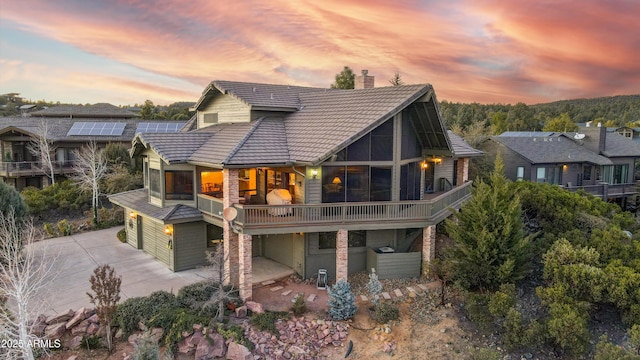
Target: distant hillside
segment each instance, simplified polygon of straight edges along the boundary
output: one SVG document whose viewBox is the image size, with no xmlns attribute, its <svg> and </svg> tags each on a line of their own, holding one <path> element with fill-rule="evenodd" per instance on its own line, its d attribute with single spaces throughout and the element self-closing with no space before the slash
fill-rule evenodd
<svg viewBox="0 0 640 360">
<path fill-rule="evenodd" d="M 640 121 L 640 95 L 621 95 L 617 96 L 583 99 L 564 100 L 546 103 L 531 105 L 520 103 L 514 105 L 504 104 L 452 103 L 445 101 L 440 102 L 440 107 L 445 123 L 450 127 L 455 125 L 465 128 L 476 122 L 485 122 L 486 127 L 503 122 L 509 130 L 540 130 L 548 119 L 567 113 L 573 122 L 601 121 L 610 125 L 619 126 Z"/>
</svg>

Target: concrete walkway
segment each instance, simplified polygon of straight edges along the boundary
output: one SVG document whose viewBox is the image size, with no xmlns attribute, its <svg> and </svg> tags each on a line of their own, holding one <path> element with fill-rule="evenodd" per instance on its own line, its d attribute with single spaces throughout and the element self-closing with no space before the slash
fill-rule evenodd
<svg viewBox="0 0 640 360">
<path fill-rule="evenodd" d="M 65 312 L 71 309 L 75 310 L 81 307 L 91 307 L 87 294 L 90 290 L 89 279 L 97 265 L 107 264 L 113 267 L 118 275 L 122 276 L 121 291 L 121 302 L 131 297 L 147 296 L 153 291 L 164 290 L 176 294 L 181 287 L 212 277 L 207 268 L 199 268 L 174 273 L 167 266 L 148 254 L 118 240 L 115 235 L 122 227 L 112 228 L 45 240 L 34 244 L 41 251 L 46 251 L 48 259 L 58 256 L 54 263 L 55 278 L 47 282 L 45 288 L 37 295 L 44 305 L 33 310 L 34 313 L 56 314 Z M 253 258 L 253 283 L 257 284 L 265 281 L 286 277 L 293 273 L 292 269 L 271 260 L 263 258 Z"/>
</svg>

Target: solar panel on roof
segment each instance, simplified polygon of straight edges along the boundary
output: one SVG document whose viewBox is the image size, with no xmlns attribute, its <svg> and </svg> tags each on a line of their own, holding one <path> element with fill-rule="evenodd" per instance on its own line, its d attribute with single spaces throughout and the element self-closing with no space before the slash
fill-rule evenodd
<svg viewBox="0 0 640 360">
<path fill-rule="evenodd" d="M 74 122 L 67 134 L 67 136 L 121 136 L 123 133 L 127 123 L 107 122 Z"/>
<path fill-rule="evenodd" d="M 185 122 L 177 122 L 179 123 L 173 122 L 172 123 L 166 122 L 143 122 L 138 124 L 136 131 L 136 133 L 171 133 L 178 132 L 185 124 Z"/>
</svg>

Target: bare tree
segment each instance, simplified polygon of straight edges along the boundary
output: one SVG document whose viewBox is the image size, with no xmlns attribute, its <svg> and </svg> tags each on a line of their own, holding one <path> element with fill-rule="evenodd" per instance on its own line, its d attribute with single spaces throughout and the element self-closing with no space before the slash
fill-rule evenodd
<svg viewBox="0 0 640 360">
<path fill-rule="evenodd" d="M 49 255 L 43 246 L 37 248 L 33 244 L 35 240 L 35 228 L 30 221 L 18 220 L 12 211 L 5 214 L 0 214 L 0 299 L 6 300 L 6 306 L 0 306 L 0 338 L 12 341 L 18 347 L 10 347 L 3 349 L 9 358 L 22 358 L 28 360 L 34 359 L 33 349 L 31 345 L 40 342 L 38 334 L 34 334 L 34 327 L 39 324 L 31 322 L 44 304 L 42 298 L 42 291 L 55 275 L 53 265 L 57 257 Z"/>
<path fill-rule="evenodd" d="M 116 276 L 114 269 L 108 265 L 105 264 L 94 269 L 94 273 L 90 276 L 91 289 L 94 293 L 87 293 L 91 303 L 95 305 L 96 312 L 101 322 L 106 328 L 106 333 L 107 347 L 109 351 L 113 351 L 112 330 L 112 324 L 117 308 L 117 304 L 120 300 L 120 288 L 122 280 L 120 276 Z"/>
<path fill-rule="evenodd" d="M 108 170 L 108 164 L 103 154 L 102 149 L 99 149 L 96 143 L 93 141 L 79 151 L 75 151 L 76 161 L 73 168 L 74 172 L 72 177 L 75 182 L 78 183 L 83 191 L 92 191 L 92 196 L 93 223 L 98 225 L 98 203 L 100 194 L 100 183 L 107 174 Z"/>
<path fill-rule="evenodd" d="M 404 81 L 403 81 L 399 72 L 395 72 L 393 77 L 390 80 L 389 78 L 389 83 L 393 86 L 397 86 L 404 85 Z"/>
<path fill-rule="evenodd" d="M 37 130 L 38 133 L 33 137 L 27 146 L 29 152 L 39 159 L 41 164 L 39 167 L 51 180 L 51 184 L 55 184 L 53 157 L 55 153 L 56 147 L 49 136 L 49 128 L 47 120 L 42 120 L 39 124 Z"/>
<path fill-rule="evenodd" d="M 225 287 L 224 284 L 228 282 L 233 277 L 230 271 L 225 272 L 225 261 L 227 258 L 224 253 L 224 247 L 219 243 L 214 251 L 208 251 L 206 256 L 212 274 L 210 279 L 211 283 L 215 285 L 216 289 L 209 300 L 203 305 L 203 308 L 217 306 L 217 310 L 216 317 L 219 322 L 222 322 L 224 314 L 224 302 L 235 299 L 234 293 L 237 292 L 232 285 Z"/>
</svg>

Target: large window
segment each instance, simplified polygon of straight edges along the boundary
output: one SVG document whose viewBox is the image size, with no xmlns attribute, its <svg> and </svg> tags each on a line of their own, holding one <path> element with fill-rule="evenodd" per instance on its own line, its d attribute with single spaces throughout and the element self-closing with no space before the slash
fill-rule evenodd
<svg viewBox="0 0 640 360">
<path fill-rule="evenodd" d="M 335 202 L 356 202 L 379 201 L 387 201 L 391 200 L 391 167 L 380 167 L 361 165 L 363 166 L 325 166 L 322 171 L 323 175 L 322 180 L 322 200 L 324 203 Z"/>
<path fill-rule="evenodd" d="M 545 182 L 551 184 L 561 184 L 561 168 L 557 166 L 552 166 L 550 167 L 541 167 L 537 168 L 536 173 L 536 181 L 543 183 Z"/>
<path fill-rule="evenodd" d="M 353 230 L 348 232 L 348 248 L 357 247 L 366 247 L 366 230 Z M 336 244 L 337 232 L 319 232 L 319 249 L 336 249 Z"/>
<path fill-rule="evenodd" d="M 410 159 L 420 157 L 422 156 L 422 147 L 418 138 L 415 130 L 411 122 L 411 118 L 410 111 L 406 110 L 402 115 L 402 130 L 401 153 L 401 159 Z"/>
<path fill-rule="evenodd" d="M 516 179 L 519 180 L 523 180 L 524 176 L 524 167 L 520 167 L 522 166 L 518 167 L 517 166 L 517 170 Z"/>
<path fill-rule="evenodd" d="M 157 197 L 161 197 L 160 184 L 160 170 L 156 169 L 149 169 L 149 187 L 151 196 Z"/>
<path fill-rule="evenodd" d="M 193 200 L 194 197 L 193 192 L 193 171 L 165 171 L 165 200 Z"/>
<path fill-rule="evenodd" d="M 393 119 L 390 119 L 347 147 L 336 154 L 336 161 L 393 161 Z"/>
<path fill-rule="evenodd" d="M 629 168 L 627 164 L 621 164 L 623 165 L 603 166 L 603 181 L 604 181 L 610 184 L 615 184 L 624 183 L 628 182 L 628 168 Z"/>
<path fill-rule="evenodd" d="M 592 165 L 586 165 L 586 163 L 583 167 L 583 180 L 591 180 L 592 169 Z"/>
<path fill-rule="evenodd" d="M 400 200 L 419 200 L 420 198 L 421 167 L 419 162 L 415 162 L 401 166 L 400 170 L 400 187 Z"/>
</svg>

